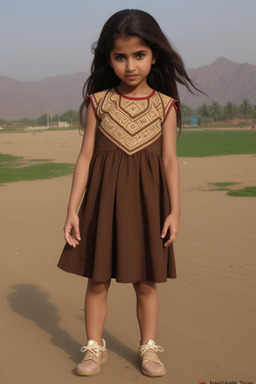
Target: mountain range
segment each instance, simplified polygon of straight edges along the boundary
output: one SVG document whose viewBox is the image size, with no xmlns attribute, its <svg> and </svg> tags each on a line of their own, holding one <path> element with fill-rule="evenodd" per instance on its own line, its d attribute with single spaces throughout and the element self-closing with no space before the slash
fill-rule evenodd
<svg viewBox="0 0 256 384">
<path fill-rule="evenodd" d="M 37 118 L 44 113 L 49 112 L 53 115 L 60 114 L 69 109 L 78 110 L 82 99 L 82 87 L 88 75 L 84 72 L 78 72 L 70 75 L 62 75 L 54 77 L 49 77 L 39 81 L 21 81 L 8 77 L 0 76 L 0 118 L 7 120 L 11 119 L 32 118 Z M 245 63 L 241 64 L 233 62 L 225 58 L 220 58 L 211 64 L 194 69 L 189 69 L 188 74 L 197 85 L 202 90 L 207 94 L 209 98 L 203 95 L 195 95 L 191 94 L 183 87 L 179 87 L 180 97 L 181 102 L 195 108 L 203 104 L 209 104 L 213 101 L 217 101 L 223 106 L 229 101 L 239 105 L 244 98 L 248 98 L 252 104 L 256 105 L 256 65 Z"/>
<path fill-rule="evenodd" d="M 211 104 L 212 101 L 216 101 L 223 105 L 230 101 L 238 105 L 240 104 L 244 98 L 248 98 L 250 102 L 254 105 L 256 104 L 256 65 L 245 63 L 242 64 L 233 62 L 225 58 L 221 57 L 211 64 L 195 69 L 188 70 L 188 73 L 191 78 L 198 86 L 202 90 L 208 95 L 209 99 L 202 95 L 196 96 L 188 92 L 183 87 L 179 89 L 181 102 L 195 108 L 203 104 Z"/>
</svg>

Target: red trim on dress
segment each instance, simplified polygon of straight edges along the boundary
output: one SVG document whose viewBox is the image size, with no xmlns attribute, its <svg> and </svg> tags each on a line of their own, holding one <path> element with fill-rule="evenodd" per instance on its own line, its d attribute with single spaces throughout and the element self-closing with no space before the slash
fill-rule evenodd
<svg viewBox="0 0 256 384">
<path fill-rule="evenodd" d="M 88 95 L 85 102 L 86 104 L 87 109 L 90 103 L 91 103 L 96 117 L 98 120 L 96 107 L 94 103 L 93 97 L 92 95 Z"/>
<path fill-rule="evenodd" d="M 165 114 L 163 123 L 164 123 L 172 107 L 174 106 L 174 107 L 176 111 L 176 115 L 179 112 L 180 108 L 180 102 L 177 100 L 173 99 L 170 105 Z"/>
</svg>

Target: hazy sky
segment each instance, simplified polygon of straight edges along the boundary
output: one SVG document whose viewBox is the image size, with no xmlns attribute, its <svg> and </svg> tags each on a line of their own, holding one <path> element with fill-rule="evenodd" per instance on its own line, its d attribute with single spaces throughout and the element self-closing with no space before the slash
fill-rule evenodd
<svg viewBox="0 0 256 384">
<path fill-rule="evenodd" d="M 89 71 L 91 59 L 91 44 L 96 41 L 104 23 L 114 12 L 126 8 L 136 8 L 144 10 L 150 13 L 156 18 L 166 35 L 184 59 L 185 64 L 189 69 L 209 64 L 222 56 L 239 63 L 246 62 L 256 65 L 256 51 L 255 47 L 256 29 L 256 0 L 106 0 L 0 0 L 0 75 L 7 76 L 22 80 L 38 80 L 46 77 L 73 73 L 79 71 Z"/>
</svg>

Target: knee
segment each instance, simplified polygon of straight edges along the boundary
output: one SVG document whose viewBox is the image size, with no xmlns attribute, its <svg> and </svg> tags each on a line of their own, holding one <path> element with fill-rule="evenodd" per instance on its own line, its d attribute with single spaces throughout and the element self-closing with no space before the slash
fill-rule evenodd
<svg viewBox="0 0 256 384">
<path fill-rule="evenodd" d="M 156 284 L 152 282 L 142 281 L 138 282 L 133 284 L 137 296 L 145 296 L 153 294 L 151 293 L 156 293 L 157 289 Z"/>
<path fill-rule="evenodd" d="M 107 294 L 110 286 L 110 280 L 106 282 L 96 282 L 91 279 L 88 279 L 87 292 L 88 293 L 94 294 L 97 295 L 103 295 Z"/>
</svg>

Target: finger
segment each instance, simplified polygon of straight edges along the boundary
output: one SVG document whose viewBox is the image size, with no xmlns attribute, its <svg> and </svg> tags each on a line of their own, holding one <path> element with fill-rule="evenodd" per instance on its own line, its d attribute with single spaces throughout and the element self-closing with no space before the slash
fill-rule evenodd
<svg viewBox="0 0 256 384">
<path fill-rule="evenodd" d="M 70 240 L 70 231 L 64 230 L 64 237 L 65 241 L 69 242 Z"/>
<path fill-rule="evenodd" d="M 167 224 L 164 223 L 164 224 L 161 234 L 161 238 L 165 238 L 167 234 L 168 229 L 169 229 Z"/>
<path fill-rule="evenodd" d="M 73 236 L 72 235 L 72 229 L 70 225 L 69 227 L 65 228 L 64 229 L 64 238 L 65 240 L 70 246 L 75 247 L 76 245 L 76 243 Z"/>
<path fill-rule="evenodd" d="M 72 243 L 74 247 L 77 245 L 79 245 L 79 241 L 72 235 Z"/>
<path fill-rule="evenodd" d="M 75 248 L 76 246 L 76 242 L 75 242 L 73 237 L 70 235 L 66 236 L 65 235 L 65 239 L 67 243 L 71 246 Z"/>
<path fill-rule="evenodd" d="M 76 239 L 80 241 L 81 239 L 79 227 L 78 223 L 77 225 L 75 225 L 73 229 L 73 233 L 75 238 Z"/>
<path fill-rule="evenodd" d="M 170 237 L 164 244 L 165 249 L 166 248 L 170 246 L 172 242 L 171 243 Z"/>
<path fill-rule="evenodd" d="M 176 241 L 178 235 L 178 231 L 176 230 L 172 230 L 170 234 L 169 239 L 165 242 L 164 246 L 167 247 L 169 246 Z"/>
<path fill-rule="evenodd" d="M 71 236 L 64 236 L 65 241 L 71 246 L 73 247 L 75 245 Z"/>
<path fill-rule="evenodd" d="M 63 231 L 64 229 L 64 238 L 67 242 L 68 241 L 71 235 L 72 228 L 69 224 L 69 226 L 64 226 Z"/>
</svg>

